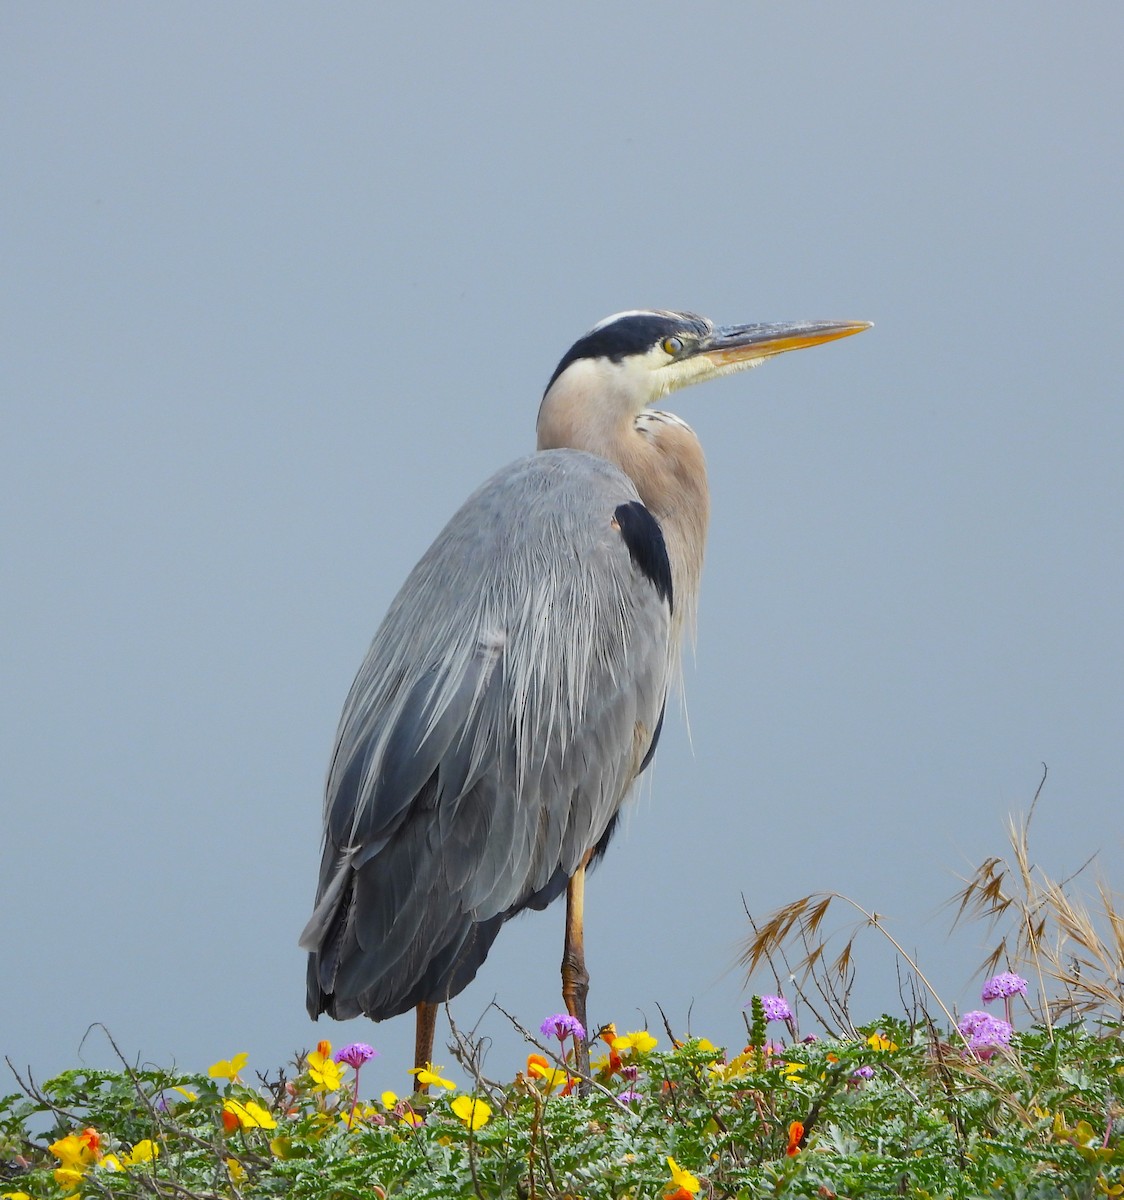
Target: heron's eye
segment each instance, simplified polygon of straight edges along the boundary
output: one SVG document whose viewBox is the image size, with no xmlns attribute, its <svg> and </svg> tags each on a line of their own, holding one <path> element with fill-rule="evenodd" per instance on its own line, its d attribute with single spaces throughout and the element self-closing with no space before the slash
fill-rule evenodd
<svg viewBox="0 0 1124 1200">
<path fill-rule="evenodd" d="M 673 336 L 663 339 L 661 347 L 665 353 L 671 356 L 677 355 L 683 348 L 683 342 L 678 337 Z"/>
</svg>

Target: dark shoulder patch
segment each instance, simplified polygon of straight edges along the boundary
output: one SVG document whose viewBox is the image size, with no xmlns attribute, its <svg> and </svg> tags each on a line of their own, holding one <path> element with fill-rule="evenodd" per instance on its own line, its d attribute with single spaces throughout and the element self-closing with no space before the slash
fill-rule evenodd
<svg viewBox="0 0 1124 1200">
<path fill-rule="evenodd" d="M 672 577 L 670 563 L 662 530 L 658 522 L 640 501 L 632 501 L 619 505 L 614 512 L 614 518 L 634 564 L 652 584 L 660 597 L 667 600 L 669 609 L 673 611 Z"/>
</svg>

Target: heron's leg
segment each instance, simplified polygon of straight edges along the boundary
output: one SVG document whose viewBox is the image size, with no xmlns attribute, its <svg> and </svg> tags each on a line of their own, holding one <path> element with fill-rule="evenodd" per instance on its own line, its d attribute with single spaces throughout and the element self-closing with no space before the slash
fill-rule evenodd
<svg viewBox="0 0 1124 1200">
<path fill-rule="evenodd" d="M 434 1003 L 423 1002 L 417 1005 L 416 1012 L 415 1068 L 424 1068 L 431 1066 L 438 1006 Z M 428 1090 L 428 1085 L 416 1080 L 415 1085 L 416 1090 L 423 1093 Z"/>
<path fill-rule="evenodd" d="M 584 1029 L 588 1029 L 586 1008 L 589 978 L 585 963 L 584 944 L 584 888 L 587 857 L 568 882 L 564 951 L 561 969 L 563 999 L 569 1014 L 577 1019 Z M 589 1075 L 588 1044 L 584 1040 L 578 1043 L 575 1066 L 580 1074 Z"/>
</svg>

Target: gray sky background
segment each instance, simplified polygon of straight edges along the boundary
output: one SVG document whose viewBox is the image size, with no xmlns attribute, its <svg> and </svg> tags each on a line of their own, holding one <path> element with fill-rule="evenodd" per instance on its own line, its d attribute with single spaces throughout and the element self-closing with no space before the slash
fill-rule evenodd
<svg viewBox="0 0 1124 1200">
<path fill-rule="evenodd" d="M 531 448 L 537 402 L 554 365 L 573 340 L 606 313 L 637 306 L 691 307 L 720 321 L 871 318 L 875 330 L 672 398 L 708 449 L 714 506 L 695 666 L 687 672 L 691 730 L 670 718 L 654 771 L 588 894 L 591 1016 L 630 1028 L 659 1013 L 716 1041 L 739 1042 L 745 990 L 733 963 L 746 927 L 740 895 L 759 914 L 816 888 L 840 889 L 881 913 L 951 1004 L 976 1005 L 983 930 L 946 935 L 955 874 L 1006 846 L 1003 824 L 1051 769 L 1035 828 L 1039 861 L 1060 876 L 1099 850 L 1110 878 L 1119 860 L 1124 772 L 1124 224 L 1124 8 L 1117 4 L 655 4 L 604 5 L 4 5 L 0 10 L 2 529 L 0 1051 L 44 1074 L 110 1056 L 88 1024 L 104 1021 L 130 1056 L 197 1069 L 244 1048 L 261 1069 L 322 1037 L 372 1040 L 385 1055 L 370 1087 L 400 1086 L 412 1052 L 412 1021 L 310 1024 L 297 939 L 314 894 L 323 777 L 341 704 L 371 636 L 406 572 L 460 501 L 491 471 Z M 530 1026 L 558 1008 L 562 910 L 513 922 L 454 1012 L 469 1027 L 495 998 Z M 867 935 L 853 1003 L 858 1018 L 899 1009 L 892 960 L 880 938 Z M 493 1015 L 488 1073 L 510 1079 L 526 1051 Z"/>
</svg>

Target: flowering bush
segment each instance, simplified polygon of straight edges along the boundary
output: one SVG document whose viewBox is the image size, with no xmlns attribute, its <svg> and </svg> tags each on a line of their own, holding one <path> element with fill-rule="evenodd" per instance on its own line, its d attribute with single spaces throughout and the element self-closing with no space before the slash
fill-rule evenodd
<svg viewBox="0 0 1124 1200">
<path fill-rule="evenodd" d="M 881 1019 L 850 1038 L 774 1039 L 726 1051 L 701 1038 L 674 1039 L 662 1050 L 651 1033 L 603 1028 L 597 1036 L 607 1050 L 584 1082 L 573 1075 L 573 1027 L 554 1024 L 511 1084 L 460 1088 L 432 1063 L 415 1074 L 430 1092 L 403 1097 L 386 1090 L 375 1103 L 359 1100 L 356 1075 L 373 1069 L 374 1049 L 359 1042 L 335 1052 L 326 1041 L 256 1088 L 245 1082 L 246 1055 L 216 1062 L 204 1076 L 157 1070 L 73 1071 L 0 1101 L 0 1196 L 12 1200 L 62 1200 L 109 1196 L 353 1198 L 610 1197 L 632 1200 L 688 1200 L 695 1197 L 955 1196 L 1123 1195 L 1124 1042 L 1117 1027 L 1096 1034 L 1079 1025 L 1013 1032 L 1007 1022 L 977 1010 L 939 1037 L 930 1022 Z M 767 1009 L 759 997 L 751 1012 L 762 1029 Z M 45 1137 L 32 1133 L 46 1118 L 55 1124 Z"/>
</svg>

